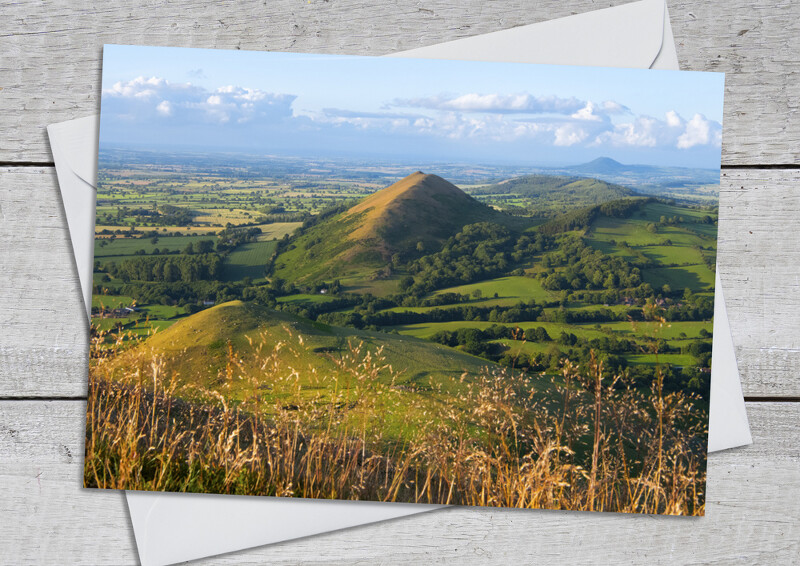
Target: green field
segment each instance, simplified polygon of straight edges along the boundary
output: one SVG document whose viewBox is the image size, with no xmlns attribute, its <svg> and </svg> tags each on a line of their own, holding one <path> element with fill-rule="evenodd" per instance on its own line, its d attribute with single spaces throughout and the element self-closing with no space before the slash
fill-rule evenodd
<svg viewBox="0 0 800 566">
<path fill-rule="evenodd" d="M 300 293 L 279 297 L 277 298 L 278 303 L 322 303 L 334 300 L 335 297 L 325 294 L 311 294 Z"/>
<path fill-rule="evenodd" d="M 257 237 L 259 241 L 279 240 L 286 235 L 290 235 L 299 228 L 302 224 L 301 222 L 275 222 L 277 223 L 263 224 L 256 225 L 256 227 L 262 230 L 262 234 Z"/>
<path fill-rule="evenodd" d="M 640 353 L 623 354 L 628 363 L 653 365 L 657 359 L 651 354 L 644 354 L 650 347 L 648 340 L 661 339 L 667 340 L 670 347 L 686 347 L 691 341 L 704 339 L 700 334 L 701 329 L 712 332 L 712 322 L 674 322 L 665 324 L 656 322 L 614 322 L 574 324 L 542 322 L 497 323 L 484 321 L 454 321 L 449 322 L 412 324 L 391 327 L 400 334 L 426 339 L 441 331 L 454 331 L 465 328 L 473 328 L 483 330 L 495 325 L 524 330 L 541 327 L 546 330 L 552 341 L 544 342 L 519 341 L 504 339 L 497 341 L 510 347 L 509 353 L 542 353 L 553 347 L 565 348 L 558 344 L 557 340 L 561 333 L 573 334 L 587 340 L 612 336 L 634 340 L 641 347 Z M 696 363 L 691 355 L 670 353 L 659 355 L 658 362 L 673 364 L 679 366 L 691 366 Z"/>
<path fill-rule="evenodd" d="M 696 365 L 696 361 L 693 356 L 686 354 L 667 353 L 669 354 L 642 354 L 625 356 L 630 364 L 654 365 L 669 364 L 681 367 L 690 367 Z"/>
<path fill-rule="evenodd" d="M 715 274 L 704 264 L 696 264 L 687 266 L 664 268 L 654 268 L 643 270 L 642 275 L 644 280 L 654 286 L 661 286 L 668 283 L 672 289 L 689 288 L 695 291 L 706 291 L 714 288 Z"/>
<path fill-rule="evenodd" d="M 554 294 L 542 288 L 541 283 L 533 278 L 521 276 L 507 276 L 480 282 L 437 290 L 433 295 L 440 295 L 446 293 L 468 294 L 475 299 L 469 303 L 482 306 L 498 305 L 503 306 L 512 305 L 522 301 L 533 299 L 540 302 L 552 301 L 556 298 Z M 480 297 L 473 296 L 476 291 L 480 291 Z"/>
<path fill-rule="evenodd" d="M 118 261 L 132 257 L 136 257 L 136 252 L 144 250 L 145 254 L 151 255 L 157 247 L 159 253 L 180 252 L 184 250 L 190 242 L 194 244 L 202 240 L 215 241 L 215 237 L 211 235 L 197 235 L 193 236 L 158 236 L 155 244 L 150 237 L 142 238 L 117 238 L 110 240 L 99 238 L 95 240 L 95 258 L 104 261 L 111 260 Z"/>
<path fill-rule="evenodd" d="M 589 338 L 598 338 L 606 335 L 603 331 L 595 329 L 593 325 L 581 325 L 533 321 L 513 323 L 501 323 L 482 321 L 453 321 L 449 322 L 434 322 L 395 326 L 391 328 L 401 334 L 423 338 L 428 338 L 440 331 L 453 331 L 463 328 L 470 328 L 485 329 L 497 325 L 525 330 L 532 328 L 543 327 L 553 339 L 557 338 L 562 331 L 574 333 L 578 336 Z"/>
<path fill-rule="evenodd" d="M 588 250 L 569 251 L 570 242 L 578 241 L 609 256 L 621 257 L 639 269 L 640 280 L 652 286 L 653 300 L 662 293 L 670 305 L 680 305 L 683 289 L 690 289 L 698 297 L 713 294 L 714 273 L 710 268 L 716 252 L 716 210 L 662 200 L 644 200 L 623 186 L 564 177 L 530 176 L 508 183 L 471 185 L 473 195 L 500 208 L 527 209 L 532 216 L 507 216 L 473 200 L 446 179 L 417 172 L 389 186 L 380 182 L 332 177 L 309 183 L 303 168 L 300 178 L 227 178 L 215 172 L 185 176 L 181 169 L 154 173 L 134 167 L 118 170 L 103 182 L 109 191 L 98 202 L 98 227 L 107 222 L 121 226 L 136 224 L 136 233 L 146 233 L 155 212 L 161 215 L 167 205 L 192 211 L 190 226 L 157 225 L 150 228 L 162 233 L 155 242 L 149 237 L 96 240 L 96 258 L 102 262 L 115 262 L 146 255 L 182 252 L 188 244 L 210 239 L 221 245 L 222 273 L 217 283 L 246 282 L 263 298 L 271 280 L 282 279 L 288 286 L 267 299 L 285 311 L 317 317 L 321 309 L 311 308 L 343 297 L 369 294 L 385 298 L 402 293 L 400 283 L 408 274 L 419 275 L 411 263 L 418 257 L 435 253 L 468 223 L 489 222 L 509 230 L 515 239 L 535 236 L 547 223 L 591 205 L 595 211 L 585 225 L 566 225 L 552 236 L 550 242 L 513 259 L 507 250 L 501 276 L 443 288 L 440 283 L 416 293 L 413 301 L 394 300 L 395 304 L 418 304 L 449 293 L 469 296 L 466 301 L 440 306 L 392 306 L 383 311 L 426 314 L 441 309 L 465 307 L 509 307 L 532 300 L 542 304 L 563 300 L 566 310 L 573 313 L 606 310 L 624 318 L 632 308 L 627 288 L 605 296 L 607 285 L 589 281 L 598 268 L 590 265 L 584 279 L 576 283 L 574 270 L 565 284 L 542 283 L 549 275 L 563 273 L 592 254 Z M 513 328 L 544 328 L 555 342 L 510 344 L 532 352 L 554 348 L 560 333 L 574 334 L 582 340 L 610 337 L 634 339 L 643 349 L 652 338 L 665 338 L 671 347 L 685 348 L 694 340 L 709 340 L 699 330 L 711 331 L 711 321 L 678 322 L 667 325 L 628 322 L 564 323 L 527 321 L 501 324 Z M 426 339 L 439 331 L 466 328 L 486 329 L 497 322 L 464 320 L 384 327 L 403 336 Z M 138 305 L 154 324 L 167 327 L 188 313 L 171 297 L 158 304 Z M 279 240 L 292 236 L 303 223 L 285 215 L 314 213 L 347 199 L 347 209 L 310 224 L 274 257 Z M 257 227 L 261 234 L 227 243 L 235 248 L 225 252 L 226 239 L 213 233 L 227 227 Z M 608 217 L 594 205 L 615 200 L 640 204 L 620 216 Z M 117 307 L 133 304 L 133 296 L 106 296 L 93 299 L 93 306 Z M 126 284 L 120 277 L 106 282 L 98 272 L 94 282 L 119 293 Z M 368 312 L 358 304 L 330 314 L 347 317 Z M 321 294 L 316 291 L 338 279 L 342 295 Z M 652 363 L 645 354 L 626 355 L 633 364 Z M 676 365 L 691 365 L 686 356 L 670 353 Z M 466 281 L 475 280 L 473 268 L 465 265 Z M 100 325 L 111 326 L 126 321 L 101 319 Z M 543 315 L 552 318 L 557 311 L 550 305 Z M 173 231 L 208 235 L 174 236 Z M 596 300 L 580 297 L 580 293 L 592 294 Z M 220 292 L 230 298 L 231 286 Z M 195 294 L 192 303 L 202 308 Z"/>
<path fill-rule="evenodd" d="M 248 277 L 253 281 L 263 279 L 265 276 L 264 269 L 269 262 L 277 246 L 277 242 L 273 241 L 266 241 L 262 242 L 250 242 L 239 246 L 231 253 L 226 257 L 224 265 L 224 276 L 226 281 L 238 281 Z"/>
<path fill-rule="evenodd" d="M 128 307 L 132 305 L 134 301 L 132 297 L 120 295 L 100 295 L 94 294 L 92 297 L 92 308 L 100 308 L 101 306 L 106 309 L 111 309 L 123 307 Z"/>
</svg>

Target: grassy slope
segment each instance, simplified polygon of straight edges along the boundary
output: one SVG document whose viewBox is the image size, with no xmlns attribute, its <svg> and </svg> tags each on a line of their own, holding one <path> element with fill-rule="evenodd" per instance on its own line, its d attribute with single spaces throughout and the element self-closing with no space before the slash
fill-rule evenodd
<svg viewBox="0 0 800 566">
<path fill-rule="evenodd" d="M 163 355 L 166 364 L 161 374 L 166 381 L 176 374 L 176 383 L 219 393 L 230 402 L 281 390 L 287 386 L 288 367 L 296 370 L 305 396 L 334 396 L 334 387 L 358 392 L 353 376 L 336 367 L 334 360 L 348 354 L 351 345 L 362 349 L 359 359 L 368 351 L 374 353 L 383 345 L 384 364 L 389 364 L 397 374 L 394 380 L 400 399 L 383 423 L 390 438 L 403 438 L 414 428 L 411 423 L 422 414 L 437 414 L 452 406 L 456 397 L 467 386 L 459 379 L 466 372 L 474 376 L 493 364 L 460 351 L 412 337 L 328 326 L 249 303 L 233 300 L 182 319 L 117 358 L 115 367 L 128 373 L 138 369 L 147 374 L 154 353 Z M 248 379 L 241 379 L 242 369 L 233 365 L 232 379 L 227 378 L 228 340 Z M 276 383 L 271 364 L 262 365 L 267 355 L 274 351 L 278 342 L 277 361 L 282 381 Z M 378 381 L 390 380 L 389 371 L 379 372 Z M 337 378 L 320 382 L 320 376 Z M 188 392 L 183 394 L 191 400 L 193 394 Z M 259 342 L 262 346 L 260 355 L 257 349 Z"/>
<path fill-rule="evenodd" d="M 248 337 L 257 342 L 263 334 L 265 349 L 271 349 L 279 340 L 295 344 L 294 351 L 288 347 L 280 351 L 286 362 L 302 372 L 312 365 L 319 371 L 335 371 L 332 358 L 346 350 L 349 342 L 355 344 L 363 342 L 373 350 L 382 345 L 389 364 L 402 373 L 401 382 L 413 382 L 419 385 L 456 379 L 465 371 L 477 372 L 489 363 L 476 357 L 412 337 L 335 327 L 313 322 L 287 313 L 278 312 L 250 303 L 232 301 L 211 308 L 182 319 L 166 330 L 151 337 L 145 345 L 165 354 L 170 366 L 180 369 L 183 379 L 201 385 L 210 385 L 217 380 L 217 373 L 226 366 L 228 340 L 245 364 L 254 357 Z M 303 347 L 298 347 L 292 336 L 302 335 Z"/>
<path fill-rule="evenodd" d="M 305 282 L 338 279 L 347 280 L 350 285 L 358 285 L 359 281 L 368 280 L 375 271 L 387 265 L 395 252 L 414 252 L 419 241 L 428 249 L 434 249 L 467 224 L 483 221 L 513 221 L 482 204 L 440 177 L 417 172 L 372 195 L 343 213 L 323 221 L 312 227 L 294 241 L 288 250 L 277 257 L 274 276 L 292 281 Z"/>
<path fill-rule="evenodd" d="M 658 264 L 679 264 L 671 267 L 654 267 L 643 270 L 643 278 L 657 289 L 667 283 L 674 289 L 688 287 L 695 291 L 713 290 L 714 274 L 703 261 L 703 255 L 714 251 L 699 250 L 694 246 L 716 247 L 716 226 L 696 223 L 709 212 L 655 202 L 648 204 L 630 218 L 626 219 L 599 217 L 587 232 L 587 243 L 608 253 L 633 258 L 634 252 L 619 245 L 623 240 Z M 610 331 L 619 337 L 632 338 L 647 336 L 667 339 L 672 346 L 681 346 L 683 341 L 678 335 L 683 332 L 690 340 L 699 338 L 700 329 L 712 330 L 710 321 L 697 322 L 675 322 L 662 326 L 655 323 L 638 323 L 622 322 L 574 324 L 527 322 L 504 324 L 513 327 L 527 328 L 543 326 L 554 339 L 563 331 L 587 338 L 600 338 Z M 481 300 L 472 299 L 469 304 L 511 304 L 525 299 L 552 300 L 554 294 L 544 290 L 538 281 L 524 277 L 503 277 L 437 291 L 433 294 L 448 292 L 470 293 L 478 288 L 482 291 Z M 455 321 L 451 322 L 414 324 L 395 327 L 402 334 L 426 338 L 442 330 L 455 330 L 459 328 L 487 328 L 495 323 L 475 321 Z M 683 216 L 684 223 L 673 226 L 660 226 L 655 234 L 647 230 L 647 224 L 659 221 L 661 216 Z M 630 308 L 617 305 L 575 305 L 570 310 L 593 310 L 601 308 L 616 310 Z M 627 356 L 632 363 L 653 363 L 649 356 Z M 674 359 L 665 358 L 661 361 L 688 363 L 685 357 L 673 354 Z M 428 311 L 432 308 L 397 308 L 392 310 Z M 526 347 L 545 348 L 546 344 Z M 671 246 L 663 243 L 668 239 L 672 241 Z M 492 297 L 496 291 L 499 298 Z"/>
<path fill-rule="evenodd" d="M 714 287 L 714 272 L 705 265 L 704 256 L 710 257 L 715 252 L 696 247 L 716 249 L 716 225 L 699 223 L 704 215 L 717 216 L 706 211 L 656 202 L 648 204 L 630 218 L 624 219 L 602 217 L 597 219 L 587 234 L 587 243 L 605 253 L 630 257 L 632 252 L 619 246 L 622 241 L 627 242 L 633 250 L 639 251 L 658 264 L 641 272 L 644 280 L 658 289 L 667 282 L 673 289 L 687 287 L 695 291 L 706 291 Z M 658 223 L 662 216 L 685 218 L 683 223 L 658 226 L 655 234 L 647 229 L 647 224 Z M 667 267 L 658 266 L 665 264 L 671 265 Z"/>
<path fill-rule="evenodd" d="M 529 175 L 512 179 L 487 187 L 476 190 L 474 194 L 498 196 L 504 195 L 506 200 L 511 194 L 521 198 L 520 204 L 544 211 L 561 212 L 570 209 L 595 205 L 636 195 L 634 191 L 628 188 L 599 180 L 564 176 L 540 175 Z"/>
</svg>

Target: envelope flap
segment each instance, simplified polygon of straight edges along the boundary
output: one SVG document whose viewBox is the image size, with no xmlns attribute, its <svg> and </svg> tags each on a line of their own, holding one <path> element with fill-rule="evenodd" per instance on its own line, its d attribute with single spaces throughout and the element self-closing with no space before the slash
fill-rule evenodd
<svg viewBox="0 0 800 566">
<path fill-rule="evenodd" d="M 648 68 L 655 61 L 662 47 L 666 9 L 664 0 L 642 0 L 634 3 L 510 29 L 397 53 L 391 56 L 448 59 L 470 59 L 486 61 L 530 62 L 533 54 L 537 63 L 550 64 Z"/>
<path fill-rule="evenodd" d="M 97 170 L 96 166 L 98 139 L 99 116 L 94 115 L 62 123 L 53 124 L 48 127 L 52 144 L 56 139 L 59 146 L 58 149 L 70 170 L 82 180 L 92 186 L 96 187 Z"/>
</svg>

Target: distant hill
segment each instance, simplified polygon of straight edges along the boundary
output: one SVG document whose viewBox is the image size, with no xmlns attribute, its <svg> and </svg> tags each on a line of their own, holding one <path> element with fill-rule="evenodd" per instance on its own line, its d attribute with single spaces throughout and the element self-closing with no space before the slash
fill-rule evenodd
<svg viewBox="0 0 800 566">
<path fill-rule="evenodd" d="M 395 253 L 407 256 L 438 249 L 442 242 L 459 231 L 465 225 L 483 221 L 498 222 L 515 221 L 485 205 L 441 177 L 418 171 L 375 193 L 341 214 L 322 220 L 294 239 L 287 250 L 275 259 L 273 276 L 294 282 L 330 281 L 334 279 L 375 277 L 378 271 L 386 269 Z"/>
<path fill-rule="evenodd" d="M 337 372 L 332 358 L 346 353 L 349 342 L 356 346 L 360 343 L 373 350 L 382 345 L 386 361 L 398 370 L 403 370 L 401 382 L 413 381 L 419 383 L 447 378 L 457 379 L 466 370 L 476 373 L 491 363 L 447 347 L 412 337 L 330 326 L 287 313 L 276 311 L 250 302 L 232 301 L 212 307 L 180 320 L 170 327 L 153 335 L 140 347 L 149 348 L 163 356 L 168 369 L 179 371 L 181 382 L 207 387 L 219 385 L 219 372 L 224 372 L 228 358 L 228 342 L 232 346 L 236 356 L 247 369 L 261 368 L 261 361 L 256 353 L 260 343 L 262 357 L 270 354 L 278 341 L 284 344 L 277 354 L 277 363 L 283 367 L 291 366 L 303 374 L 310 374 L 307 370 L 312 365 L 319 372 Z M 251 388 L 253 384 L 233 383 L 231 387 Z M 297 336 L 302 336 L 302 347 L 297 340 Z M 265 370 L 265 383 L 270 378 Z M 129 355 L 136 356 L 135 348 Z"/>
<path fill-rule="evenodd" d="M 675 189 L 688 189 L 705 185 L 719 185 L 720 169 L 710 169 L 675 167 L 629 164 L 623 164 L 607 157 L 600 157 L 590 162 L 572 166 L 553 168 L 545 170 L 550 173 L 593 178 L 633 188 L 640 192 L 669 196 L 686 197 L 692 197 L 692 191 L 681 190 L 676 192 Z"/>
<path fill-rule="evenodd" d="M 475 195 L 506 195 L 523 197 L 531 211 L 557 211 L 600 204 L 637 195 L 632 189 L 600 180 L 567 176 L 539 175 L 528 175 L 518 177 L 487 187 L 475 190 Z"/>
<path fill-rule="evenodd" d="M 588 163 L 574 166 L 569 169 L 574 171 L 592 175 L 603 174 L 617 174 L 623 171 L 628 171 L 632 167 L 636 168 L 640 170 L 645 169 L 653 169 L 652 167 L 646 166 L 626 166 L 615 160 L 607 157 L 600 157 Z"/>
</svg>

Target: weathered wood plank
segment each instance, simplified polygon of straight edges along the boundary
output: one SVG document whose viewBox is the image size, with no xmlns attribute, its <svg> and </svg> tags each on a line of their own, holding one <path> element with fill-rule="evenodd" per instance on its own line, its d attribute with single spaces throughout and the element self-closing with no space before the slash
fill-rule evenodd
<svg viewBox="0 0 800 566">
<path fill-rule="evenodd" d="M 491 2 L 451 0 L 400 0 L 390 3 L 364 3 L 359 0 L 272 0 L 244 0 L 233 3 L 199 0 L 143 3 L 138 0 L 117 0 L 89 6 L 69 0 L 55 0 L 44 3 L 23 2 L 7 4 L 2 11 L 4 25 L 0 37 L 0 121 L 3 127 L 0 161 L 47 162 L 51 160 L 44 129 L 47 124 L 94 113 L 98 106 L 101 46 L 105 43 L 119 43 L 262 50 L 366 54 L 378 55 L 621 4 L 627 0 L 593 0 Z M 725 164 L 797 163 L 800 134 L 797 87 L 800 82 L 800 3 L 787 0 L 754 4 L 747 0 L 706 2 L 673 0 L 669 2 L 679 57 L 684 69 L 728 72 L 723 155 Z"/>
<path fill-rule="evenodd" d="M 800 170 L 736 170 L 723 172 L 721 187 L 718 262 L 745 396 L 800 396 L 800 382 L 797 378 L 800 367 L 800 349 L 797 344 L 800 333 L 800 318 L 797 314 L 800 303 L 800 251 L 796 220 L 800 211 Z"/>
<path fill-rule="evenodd" d="M 0 396 L 82 396 L 86 386 L 86 331 L 76 271 L 72 264 L 71 249 L 54 171 L 50 168 L 0 168 L 0 249 L 5 250 L 4 263 L 11 268 L 0 270 L 0 304 L 3 310 L 0 327 Z M 800 396 L 800 350 L 797 344 L 800 328 L 800 248 L 794 222 L 800 213 L 800 170 L 732 170 L 723 175 L 719 261 L 745 394 L 756 396 Z"/>
<path fill-rule="evenodd" d="M 0 330 L 0 396 L 73 396 L 85 394 L 88 358 L 88 328 L 64 212 L 59 192 L 54 168 L 34 168 L 0 169 L 0 247 L 3 267 L 0 271 L 0 303 L 2 312 Z"/>
<path fill-rule="evenodd" d="M 800 552 L 800 513 L 791 495 L 800 491 L 800 447 L 795 438 L 800 419 L 800 403 L 754 403 L 748 405 L 755 443 L 750 447 L 714 454 L 709 461 L 708 505 L 706 518 L 646 518 L 623 515 L 458 508 L 344 531 L 206 560 L 201 564 L 307 564 L 530 563 L 533 556 L 539 562 L 562 564 L 625 564 L 748 563 L 773 564 L 795 562 Z M 0 556 L 14 556 L 14 563 L 136 564 L 135 549 L 122 496 L 118 493 L 81 490 L 83 402 L 0 402 L 0 503 L 0 517 L 7 518 L 0 527 Z"/>
</svg>

